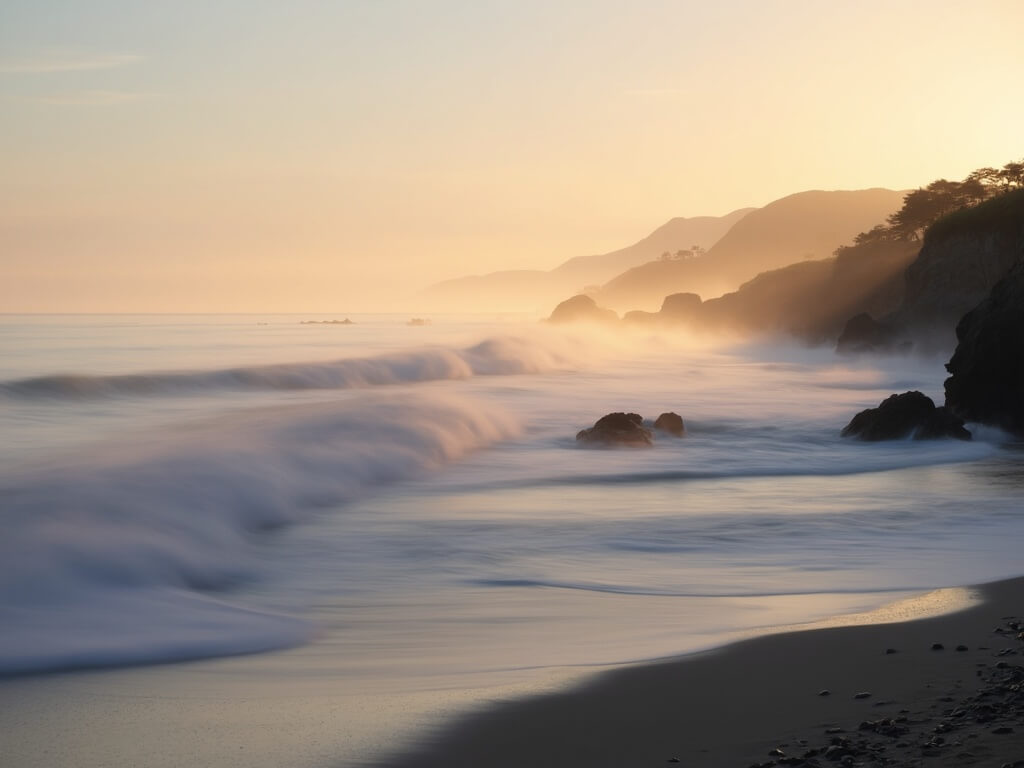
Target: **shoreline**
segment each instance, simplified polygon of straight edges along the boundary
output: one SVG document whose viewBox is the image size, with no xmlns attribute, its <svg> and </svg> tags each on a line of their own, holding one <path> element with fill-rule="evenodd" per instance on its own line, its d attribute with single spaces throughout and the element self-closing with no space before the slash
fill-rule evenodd
<svg viewBox="0 0 1024 768">
<path fill-rule="evenodd" d="M 1024 766 L 1024 633 L 1024 576 L 972 587 L 983 596 L 980 602 L 952 613 L 885 624 L 862 624 L 799 630 L 762 635 L 689 656 L 613 669 L 567 690 L 498 703 L 458 718 L 406 749 L 370 762 L 376 768 L 426 768 L 475 764 L 509 768 L 583 765 L 599 767 L 679 764 L 699 768 L 793 765 L 947 765 Z"/>
</svg>

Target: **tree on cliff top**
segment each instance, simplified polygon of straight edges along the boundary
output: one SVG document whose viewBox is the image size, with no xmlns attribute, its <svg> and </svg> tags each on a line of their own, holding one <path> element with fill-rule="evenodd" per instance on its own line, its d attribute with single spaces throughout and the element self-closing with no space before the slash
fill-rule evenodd
<svg viewBox="0 0 1024 768">
<path fill-rule="evenodd" d="M 921 240 L 926 230 L 936 221 L 956 211 L 972 207 L 989 198 L 1024 186 L 1024 160 L 1008 163 L 1000 169 L 986 167 L 974 171 L 962 181 L 936 180 L 926 187 L 911 191 L 905 195 L 902 208 L 889 216 L 886 222 L 856 236 L 853 246 L 843 246 L 836 250 L 836 254 L 855 248 L 886 240 Z"/>
</svg>

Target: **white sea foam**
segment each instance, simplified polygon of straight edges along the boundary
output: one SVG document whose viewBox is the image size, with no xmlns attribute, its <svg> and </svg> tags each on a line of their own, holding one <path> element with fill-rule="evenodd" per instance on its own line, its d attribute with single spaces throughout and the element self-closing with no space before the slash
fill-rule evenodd
<svg viewBox="0 0 1024 768">
<path fill-rule="evenodd" d="M 259 545 L 259 531 L 297 522 L 317 508 L 334 507 L 375 486 L 420 474 L 517 432 L 516 422 L 498 408 L 439 397 L 416 395 L 243 411 L 115 445 L 98 446 L 73 458 L 50 462 L 2 482 L 4 532 L 0 549 L 0 673 L 111 663 L 134 663 L 253 651 L 300 642 L 309 630 L 301 622 L 211 600 L 202 593 L 227 589 L 250 576 Z"/>
<path fill-rule="evenodd" d="M 0 382 L 0 394 L 10 398 L 51 398 L 56 399 L 185 394 L 209 391 L 348 389 L 440 380 L 458 380 L 480 375 L 507 375 L 526 374 L 575 367 L 582 358 L 580 343 L 556 335 L 496 336 L 465 348 L 439 346 L 362 358 L 356 357 L 330 361 L 234 367 L 201 371 L 174 371 L 109 375 L 55 374 Z"/>
</svg>

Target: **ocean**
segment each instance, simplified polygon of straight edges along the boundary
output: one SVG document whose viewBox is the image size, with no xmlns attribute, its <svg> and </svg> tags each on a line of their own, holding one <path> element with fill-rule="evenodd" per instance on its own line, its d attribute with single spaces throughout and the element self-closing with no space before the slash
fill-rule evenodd
<svg viewBox="0 0 1024 768">
<path fill-rule="evenodd" d="M 1024 573 L 1020 448 L 997 430 L 973 426 L 975 441 L 861 443 L 838 436 L 853 414 L 895 392 L 916 389 L 942 401 L 943 359 L 913 357 L 839 358 L 829 349 L 645 331 L 601 333 L 510 316 L 432 316 L 430 324 L 410 325 L 407 315 L 351 315 L 354 324 L 302 322 L 343 319 L 332 315 L 5 316 L 0 322 L 0 674 L 24 692 L 87 673 L 91 689 L 117 677 L 114 668 L 173 663 L 186 674 L 215 659 L 253 653 L 280 660 L 272 675 L 276 691 L 310 683 L 346 693 L 357 710 L 362 690 L 394 696 L 404 713 L 368 719 L 395 735 L 437 705 L 439 692 L 453 692 L 451 709 L 545 684 L 572 672 L 708 649 L 737 637 L 877 608 L 916 593 Z M 588 449 L 576 444 L 575 433 L 610 411 L 679 412 L 688 432 L 682 439 L 659 435 L 649 449 Z M 291 754 L 290 765 L 353 764 L 381 747 L 381 734 L 365 723 L 342 733 L 329 721 L 317 751 Z M 343 722 L 363 723 L 349 708 Z"/>
</svg>

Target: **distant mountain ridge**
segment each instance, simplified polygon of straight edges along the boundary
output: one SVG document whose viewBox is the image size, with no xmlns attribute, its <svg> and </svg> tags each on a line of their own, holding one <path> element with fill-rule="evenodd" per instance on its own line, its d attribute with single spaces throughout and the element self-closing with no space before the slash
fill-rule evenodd
<svg viewBox="0 0 1024 768">
<path fill-rule="evenodd" d="M 851 191 L 808 191 L 787 196 L 751 212 L 740 220 L 700 258 L 677 261 L 653 261 L 630 269 L 602 286 L 595 296 L 600 305 L 615 309 L 657 309 L 666 295 L 681 292 L 696 293 L 707 299 L 734 290 L 760 273 L 784 267 L 797 262 L 829 258 L 839 246 L 849 244 L 857 234 L 883 222 L 902 206 L 904 192 L 879 188 Z"/>
<path fill-rule="evenodd" d="M 600 285 L 626 270 L 657 258 L 664 252 L 672 253 L 696 245 L 709 249 L 738 222 L 755 209 L 742 208 L 721 217 L 706 216 L 673 218 L 636 243 L 608 253 L 571 258 L 552 270 L 507 270 L 452 279 L 429 286 L 418 295 L 425 303 L 449 308 L 454 305 L 464 310 L 544 310 L 567 295 L 582 292 L 586 286 Z"/>
</svg>

